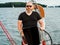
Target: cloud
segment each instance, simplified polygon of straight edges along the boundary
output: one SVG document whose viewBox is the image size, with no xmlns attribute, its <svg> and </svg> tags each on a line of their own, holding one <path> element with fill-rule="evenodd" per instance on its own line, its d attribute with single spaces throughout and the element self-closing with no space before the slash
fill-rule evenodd
<svg viewBox="0 0 60 45">
<path fill-rule="evenodd" d="M 57 0 L 38 0 L 38 2 L 43 4 L 50 5 L 60 5 L 60 0 L 59 1 Z"/>
<path fill-rule="evenodd" d="M 37 2 L 42 4 L 51 5 L 60 5 L 60 0 L 37 0 L 39 1 L 35 0 Z M 26 1 L 26 2 L 31 0 L 1 0 L 0 1 L 0 3 L 9 2 L 25 2 Z"/>
</svg>

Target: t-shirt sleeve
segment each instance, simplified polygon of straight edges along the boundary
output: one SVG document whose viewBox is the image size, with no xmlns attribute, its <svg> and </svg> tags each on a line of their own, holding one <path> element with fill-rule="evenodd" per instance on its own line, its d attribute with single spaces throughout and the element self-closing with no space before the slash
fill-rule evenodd
<svg viewBox="0 0 60 45">
<path fill-rule="evenodd" d="M 38 12 L 36 12 L 37 20 L 40 20 L 41 18 L 41 17 Z"/>
<path fill-rule="evenodd" d="M 18 18 L 18 20 L 22 20 L 22 14 L 20 14 Z"/>
</svg>

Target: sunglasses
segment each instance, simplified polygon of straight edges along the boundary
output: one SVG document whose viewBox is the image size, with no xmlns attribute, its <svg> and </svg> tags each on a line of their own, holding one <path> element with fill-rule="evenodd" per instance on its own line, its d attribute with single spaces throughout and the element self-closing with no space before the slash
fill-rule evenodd
<svg viewBox="0 0 60 45">
<path fill-rule="evenodd" d="M 33 7 L 31 5 L 27 5 L 26 7 Z"/>
</svg>

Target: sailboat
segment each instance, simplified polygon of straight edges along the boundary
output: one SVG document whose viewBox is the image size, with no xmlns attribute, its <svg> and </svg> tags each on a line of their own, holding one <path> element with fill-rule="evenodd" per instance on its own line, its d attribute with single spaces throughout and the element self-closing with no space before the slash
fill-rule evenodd
<svg viewBox="0 0 60 45">
<path fill-rule="evenodd" d="M 14 5 L 11 6 L 14 8 Z"/>
</svg>

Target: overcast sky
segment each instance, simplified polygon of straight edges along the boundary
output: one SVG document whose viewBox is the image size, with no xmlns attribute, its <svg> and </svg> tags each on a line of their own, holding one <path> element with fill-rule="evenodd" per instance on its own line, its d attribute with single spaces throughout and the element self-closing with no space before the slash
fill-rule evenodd
<svg viewBox="0 0 60 45">
<path fill-rule="evenodd" d="M 60 0 L 34 0 L 37 2 L 42 4 L 51 5 L 60 5 Z M 31 0 L 0 0 L 0 3 L 11 2 L 26 2 Z"/>
</svg>

